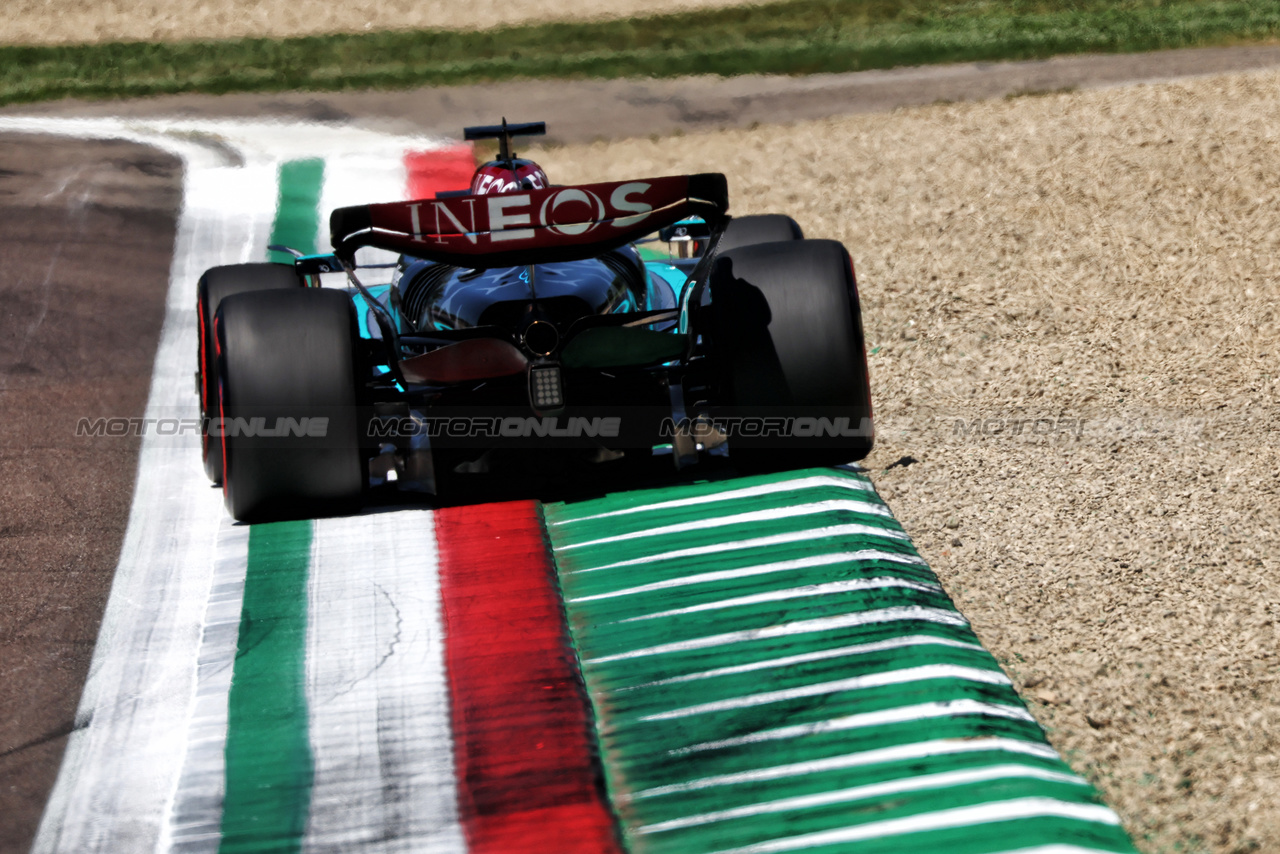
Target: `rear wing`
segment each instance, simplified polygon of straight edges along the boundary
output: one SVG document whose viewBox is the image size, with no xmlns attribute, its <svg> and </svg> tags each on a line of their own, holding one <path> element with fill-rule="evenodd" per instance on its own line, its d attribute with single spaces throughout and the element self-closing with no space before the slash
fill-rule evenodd
<svg viewBox="0 0 1280 854">
<path fill-rule="evenodd" d="M 355 250 L 365 245 L 426 259 L 474 269 L 579 260 L 616 248 L 691 216 L 703 217 L 712 234 L 718 235 L 727 223 L 727 181 L 721 173 L 709 173 L 561 187 L 493 195 L 471 195 L 334 209 L 330 219 L 331 239 L 336 255 L 346 263 L 353 263 Z"/>
</svg>

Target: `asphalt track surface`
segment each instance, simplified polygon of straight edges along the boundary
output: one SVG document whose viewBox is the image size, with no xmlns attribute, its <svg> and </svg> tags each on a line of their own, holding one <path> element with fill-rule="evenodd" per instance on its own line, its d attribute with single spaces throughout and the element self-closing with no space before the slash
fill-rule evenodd
<svg viewBox="0 0 1280 854">
<path fill-rule="evenodd" d="M 181 199 L 181 165 L 176 158 L 146 147 L 121 142 L 93 142 L 25 136 L 0 139 L 0 217 L 5 225 L 0 260 L 0 488 L 0 685 L 0 852 L 23 851 L 31 839 L 70 732 L 127 521 L 140 439 L 128 436 L 108 443 L 74 436 L 78 417 L 139 415 L 144 409 L 167 290 L 176 216 Z"/>
<path fill-rule="evenodd" d="M 139 442 L 126 437 L 111 445 L 74 437 L 79 417 L 142 415 L 160 328 L 181 189 L 180 164 L 174 157 L 131 143 L 78 141 L 20 135 L 0 137 L 0 204 L 4 240 L 0 244 L 0 559 L 5 596 L 0 604 L 0 682 L 4 687 L 0 724 L 0 852 L 24 851 L 32 839 L 74 719 L 127 518 Z M 903 104 L 1130 82 L 1280 65 L 1277 47 L 1230 51 L 1189 51 L 1133 57 L 1067 59 L 999 66 L 871 72 L 854 80 L 726 80 L 718 93 L 704 82 L 543 84 L 513 84 L 468 91 L 167 99 L 131 103 L 43 105 L 5 113 L 262 115 L 272 113 L 340 121 L 362 117 L 419 129 L 448 129 L 518 108 L 548 120 L 564 140 L 600 136 L 599 103 L 622 103 L 612 134 L 653 133 L 885 109 Z M 631 87 L 620 99 L 616 87 Z"/>
</svg>

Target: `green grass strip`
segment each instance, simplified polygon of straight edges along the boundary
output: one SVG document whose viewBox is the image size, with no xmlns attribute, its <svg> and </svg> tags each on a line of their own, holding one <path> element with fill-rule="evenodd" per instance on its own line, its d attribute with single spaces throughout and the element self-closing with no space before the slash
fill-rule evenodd
<svg viewBox="0 0 1280 854">
<path fill-rule="evenodd" d="M 324 175 L 324 161 L 320 159 L 305 159 L 283 162 L 279 170 L 279 191 L 276 214 L 269 243 L 273 245 L 284 245 L 307 254 L 314 254 L 317 250 L 319 231 L 319 207 Z M 279 263 L 292 263 L 293 257 L 285 252 L 269 251 L 269 260 Z"/>
<path fill-rule="evenodd" d="M 62 97 L 107 98 L 190 92 L 385 89 L 531 78 L 598 78 L 838 72 L 947 62 L 1027 59 L 1086 52 L 1127 52 L 1272 40 L 1280 33 L 1280 0 L 795 0 L 788 2 L 605 22 L 543 24 L 472 32 L 406 31 L 301 38 L 0 48 L 0 103 L 32 102 Z"/>
<path fill-rule="evenodd" d="M 299 851 L 308 816 L 313 766 L 308 737 L 308 713 L 305 694 L 306 590 L 312 534 L 310 521 L 257 525 L 250 529 L 247 570 L 236 659 L 230 691 L 226 756 L 226 789 L 219 854 L 286 854 Z"/>
</svg>

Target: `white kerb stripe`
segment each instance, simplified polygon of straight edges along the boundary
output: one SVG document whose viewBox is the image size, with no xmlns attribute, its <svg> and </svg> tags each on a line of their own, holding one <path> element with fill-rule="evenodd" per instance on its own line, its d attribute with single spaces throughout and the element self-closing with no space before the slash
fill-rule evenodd
<svg viewBox="0 0 1280 854">
<path fill-rule="evenodd" d="M 642 512 L 666 510 L 689 506 L 701 506 L 714 502 L 746 499 L 788 491 L 825 487 L 835 487 L 865 492 L 873 491 L 872 485 L 867 481 L 830 475 L 818 475 L 697 496 L 654 503 L 580 517 L 559 520 L 551 524 L 557 526 Z"/>
<path fill-rule="evenodd" d="M 968 625 L 966 620 L 955 610 L 906 606 L 880 609 L 819 618 L 731 632 L 687 640 L 674 642 L 588 659 L 586 663 L 595 664 L 730 645 L 740 643 L 784 637 L 800 634 L 831 631 L 846 628 L 890 622 L 915 620 L 959 627 Z"/>
<path fill-rule="evenodd" d="M 669 711 L 643 716 L 640 720 L 648 721 L 671 720 L 702 714 L 729 711 L 807 697 L 936 679 L 954 679 L 993 685 L 1009 685 L 1009 679 L 1002 672 L 945 664 L 916 666 L 882 673 L 877 673 L 786 689 L 766 692 L 699 704 Z"/>
<path fill-rule="evenodd" d="M 965 827 L 1028 818 L 1062 818 L 1117 826 L 1120 821 L 1113 811 L 1103 806 L 1067 802 L 1045 797 L 1029 797 L 1018 799 L 945 810 L 774 840 L 732 849 L 724 849 L 714 854 L 767 854 L 875 839 L 881 840 L 891 836 Z"/>
<path fill-rule="evenodd" d="M 330 252 L 328 228 L 330 214 L 336 208 L 374 203 L 399 201 L 407 197 L 407 173 L 403 157 L 392 157 L 382 153 L 348 153 L 328 158 L 325 163 L 324 180 L 319 204 L 320 224 L 317 252 Z M 358 262 L 363 264 L 396 262 L 397 253 L 364 246 L 358 253 Z M 391 271 L 371 270 L 361 274 L 361 281 L 367 284 L 380 284 L 389 280 Z M 348 283 L 335 276 L 335 280 L 345 287 Z"/>
<path fill-rule="evenodd" d="M 890 535 L 884 529 L 860 524 L 845 524 L 779 534 L 668 551 L 602 565 L 572 570 L 568 574 L 575 574 L 620 568 L 686 558 L 802 542 L 813 542 L 847 536 Z M 926 562 L 917 555 L 901 554 L 894 558 L 900 562 L 926 566 Z M 555 547 L 557 553 L 563 551 L 563 547 Z"/>
<path fill-rule="evenodd" d="M 721 786 L 766 782 L 833 771 L 897 762 L 911 762 L 930 758 L 980 752 L 1003 752 L 1030 756 L 1047 760 L 1061 761 L 1056 752 L 1046 744 L 998 737 L 971 739 L 941 739 L 876 749 L 838 756 L 711 776 L 684 782 L 655 787 L 630 794 L 619 794 L 619 800 L 636 800 L 683 793 Z"/>
<path fill-rule="evenodd" d="M 408 851 L 459 854 L 467 851 L 459 818 L 439 596 L 437 553 L 431 512 L 423 510 L 319 520 L 314 523 L 309 594 L 307 657 L 307 693 L 314 772 L 310 815 L 302 846 L 305 853 L 350 850 L 379 854 Z"/>
<path fill-rule="evenodd" d="M 783 572 L 835 564 L 877 561 L 894 562 L 915 565 L 920 562 L 918 558 L 880 550 L 859 550 L 855 551 L 839 551 L 796 559 L 683 576 L 614 591 L 569 599 L 570 603 L 582 603 L 702 584 L 734 580 L 778 572 Z"/>
<path fill-rule="evenodd" d="M 863 579 L 852 579 L 807 585 L 801 587 L 770 591 L 725 599 L 713 602 L 630 617 L 617 622 L 624 623 L 670 617 L 772 602 L 778 602 L 816 596 L 829 596 L 852 592 L 892 589 L 903 589 L 936 594 L 941 593 L 940 585 L 888 577 Z"/>
<path fill-rule="evenodd" d="M 701 743 L 669 751 L 673 755 L 685 754 L 774 740 L 805 737 L 831 732 L 883 726 L 945 717 L 982 716 L 1034 722 L 1034 718 L 1022 707 L 988 703 L 967 699 L 926 703 L 862 713 L 824 721 L 776 728 L 725 739 Z"/>
<path fill-rule="evenodd" d="M 1024 765 L 1004 764 L 994 766 L 938 773 L 865 785 L 842 790 L 788 798 L 670 820 L 640 827 L 636 832 L 640 834 L 652 834 L 752 816 L 809 809 L 840 803 L 883 797 L 910 792 L 947 788 L 1005 779 L 1033 779 L 1079 786 L 1089 786 L 1087 782 L 1074 774 Z"/>
<path fill-rule="evenodd" d="M 741 524 L 751 524 L 833 512 L 851 512 L 883 516 L 897 524 L 887 507 L 883 505 L 849 500 L 829 500 L 824 501 L 701 519 L 591 540 L 566 544 L 559 547 L 558 551 L 562 551 L 642 538 L 669 535 Z M 885 528 L 877 526 L 860 526 L 865 529 L 864 533 L 876 534 L 895 539 L 907 539 L 907 535 L 898 528 Z"/>
<path fill-rule="evenodd" d="M 980 645 L 951 639 L 924 635 L 913 635 L 880 641 L 797 654 L 740 665 L 729 666 L 676 676 L 616 689 L 615 692 L 634 690 L 655 686 L 693 681 L 766 669 L 785 667 L 827 659 L 861 655 L 921 645 L 935 645 L 981 652 L 985 650 Z"/>
</svg>

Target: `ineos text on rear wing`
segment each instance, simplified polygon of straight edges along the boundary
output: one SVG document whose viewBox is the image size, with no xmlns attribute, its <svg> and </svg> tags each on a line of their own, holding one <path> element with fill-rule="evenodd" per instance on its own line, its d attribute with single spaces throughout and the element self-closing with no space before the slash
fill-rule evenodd
<svg viewBox="0 0 1280 854">
<path fill-rule="evenodd" d="M 721 173 L 700 174 L 549 188 L 524 192 L 378 204 L 335 209 L 330 217 L 331 239 L 337 256 L 350 264 L 358 247 L 371 246 L 472 269 L 580 260 L 629 243 L 688 216 L 701 216 L 717 236 L 727 222 L 727 181 Z"/>
</svg>

